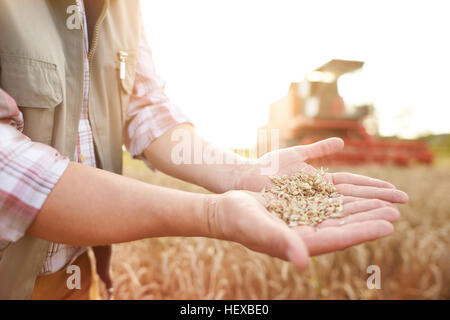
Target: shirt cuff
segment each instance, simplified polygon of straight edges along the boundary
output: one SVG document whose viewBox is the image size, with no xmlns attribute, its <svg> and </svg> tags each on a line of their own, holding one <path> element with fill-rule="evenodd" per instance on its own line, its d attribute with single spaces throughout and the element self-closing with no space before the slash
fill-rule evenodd
<svg viewBox="0 0 450 320">
<path fill-rule="evenodd" d="M 180 124 L 185 123 L 193 124 L 191 120 L 180 110 L 178 106 L 174 105 L 169 102 L 158 105 L 150 105 L 141 109 L 129 124 L 127 130 L 130 138 L 128 146 L 128 149 L 132 158 L 142 160 L 153 172 L 155 169 L 151 163 L 146 159 L 143 153 L 148 146 L 156 139 L 174 127 Z"/>
<path fill-rule="evenodd" d="M 69 158 L 60 155 L 54 148 L 44 144 L 33 142 L 10 125 L 0 124 L 0 178 L 0 247 L 4 247 L 9 242 L 15 242 L 21 238 L 34 220 L 51 191 L 66 169 L 69 163 Z"/>
</svg>

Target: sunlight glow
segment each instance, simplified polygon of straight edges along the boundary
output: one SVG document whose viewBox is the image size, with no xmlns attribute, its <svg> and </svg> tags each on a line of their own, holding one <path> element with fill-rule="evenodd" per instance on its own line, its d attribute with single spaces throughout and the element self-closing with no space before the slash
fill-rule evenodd
<svg viewBox="0 0 450 320">
<path fill-rule="evenodd" d="M 142 0 L 142 9 L 148 37 L 158 72 L 166 82 L 166 91 L 171 100 L 180 106 L 207 138 L 227 147 L 247 147 L 256 144 L 256 129 L 267 122 L 269 105 L 287 92 L 290 82 L 301 80 L 308 73 L 332 58 L 366 61 L 362 71 L 341 78 L 340 91 L 346 102 L 370 102 L 374 104 L 380 123 L 380 133 L 384 135 L 397 134 L 404 137 L 414 137 L 420 134 L 450 132 L 450 89 L 450 47 L 448 33 L 450 29 L 449 6 L 446 1 L 298 1 L 230 0 L 226 1 L 202 0 L 183 1 L 169 0 Z"/>
</svg>

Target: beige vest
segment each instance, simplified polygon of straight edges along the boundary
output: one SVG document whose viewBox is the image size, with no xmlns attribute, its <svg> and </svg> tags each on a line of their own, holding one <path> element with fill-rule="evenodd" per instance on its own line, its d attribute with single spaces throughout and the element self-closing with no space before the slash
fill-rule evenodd
<svg viewBox="0 0 450 320">
<path fill-rule="evenodd" d="M 77 132 L 83 97 L 83 32 L 75 11 L 76 0 L 47 1 L 43 0 L 0 0 L 0 86 L 15 99 L 24 116 L 24 133 L 33 140 L 53 146 L 62 154 L 73 159 L 77 138 Z M 92 128 L 99 167 L 117 173 L 122 173 L 122 136 L 124 117 L 134 82 L 136 61 L 139 43 L 140 21 L 139 0 L 106 0 L 104 8 L 95 28 L 89 53 L 90 71 L 89 117 Z M 32 292 L 36 275 L 39 271 L 45 258 L 49 243 L 32 237 L 27 236 L 3 250 L 0 260 L 0 298 L 27 299 Z M 120 76 L 119 51 L 125 51 L 128 55 L 125 61 L 125 75 Z"/>
</svg>

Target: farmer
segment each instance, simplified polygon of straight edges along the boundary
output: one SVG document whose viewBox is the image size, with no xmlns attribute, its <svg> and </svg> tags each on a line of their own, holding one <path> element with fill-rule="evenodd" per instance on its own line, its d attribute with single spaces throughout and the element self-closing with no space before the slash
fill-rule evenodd
<svg viewBox="0 0 450 320">
<path fill-rule="evenodd" d="M 334 173 L 327 176 L 344 196 L 344 211 L 356 213 L 333 225 L 292 228 L 270 215 L 257 195 L 248 191 L 259 191 L 270 183 L 269 175 L 261 173 L 268 163 L 278 162 L 278 174 L 291 174 L 307 166 L 306 160 L 333 154 L 342 148 L 343 142 L 336 138 L 309 145 L 274 151 L 257 160 L 247 160 L 217 147 L 200 137 L 184 114 L 164 96 L 161 81 L 156 75 L 143 29 L 138 0 L 82 1 L 69 0 L 53 1 L 35 0 L 31 1 L 1 0 L 0 6 L 0 298 L 88 299 L 92 283 L 91 267 L 86 248 L 93 245 L 97 261 L 97 270 L 107 286 L 111 287 L 109 271 L 110 244 L 153 237 L 176 236 L 203 236 L 238 242 L 251 249 L 290 261 L 299 269 L 306 268 L 308 257 L 341 249 L 389 235 L 393 230 L 391 223 L 400 215 L 391 203 L 406 203 L 407 196 L 387 182 L 348 173 Z M 144 160 L 151 168 L 204 187 L 214 193 L 205 195 L 174 190 L 152 185 L 121 176 L 123 143 L 134 158 Z M 189 137 L 188 141 L 197 141 L 213 155 L 224 155 L 225 162 L 180 162 L 173 150 L 179 147 L 179 141 L 172 136 Z M 81 275 L 80 286 L 72 289 L 68 284 L 67 266 L 78 266 Z M 195 155 L 196 150 L 191 142 L 183 146 L 184 151 Z"/>
</svg>

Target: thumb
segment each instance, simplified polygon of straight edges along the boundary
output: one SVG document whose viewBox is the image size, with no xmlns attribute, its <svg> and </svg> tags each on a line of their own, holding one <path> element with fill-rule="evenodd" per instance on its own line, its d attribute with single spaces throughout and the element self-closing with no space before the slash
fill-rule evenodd
<svg viewBox="0 0 450 320">
<path fill-rule="evenodd" d="M 208 215 L 209 219 L 214 223 L 208 222 L 208 225 L 213 225 L 212 230 L 221 230 L 209 233 L 213 235 L 220 235 L 220 239 L 237 242 L 252 250 L 290 261 L 299 269 L 303 269 L 307 266 L 309 255 L 308 250 L 301 236 L 295 230 L 290 228 L 280 219 L 270 214 L 265 207 L 265 199 L 256 193 L 237 191 L 232 191 L 220 196 L 214 211 L 214 215 Z"/>
<path fill-rule="evenodd" d="M 264 230 L 264 239 L 260 244 L 265 247 L 265 251 L 271 255 L 284 259 L 293 263 L 297 269 L 302 270 L 307 267 L 309 258 L 309 253 L 305 243 L 301 236 L 296 232 L 280 221 L 275 221 L 280 223 L 273 223 L 272 219 L 279 219 L 275 217 L 270 217 L 272 221 L 267 221 L 268 223 L 265 227 L 261 227 L 261 230 Z"/>
<path fill-rule="evenodd" d="M 305 243 L 301 237 L 293 230 L 289 228 L 289 234 L 288 245 L 286 251 L 286 256 L 287 260 L 293 263 L 297 269 L 302 270 L 306 268 L 308 264 L 309 257 L 309 253 Z"/>
<path fill-rule="evenodd" d="M 333 154 L 339 152 L 344 147 L 344 143 L 342 139 L 334 137 L 334 138 L 325 139 L 312 144 L 295 147 L 299 153 L 302 159 L 303 160 L 319 158 Z"/>
<path fill-rule="evenodd" d="M 302 270 L 306 268 L 309 258 L 309 253 L 302 237 L 296 232 L 275 217 L 269 215 L 260 220 L 265 226 L 254 225 L 255 229 L 264 230 L 263 243 L 268 242 L 264 244 L 273 249 L 272 255 L 277 256 L 293 263 L 297 269 Z M 254 197 L 265 209 L 268 200 L 260 193 L 245 191 L 244 192 Z M 273 223 L 275 219 L 277 223 Z"/>
</svg>

